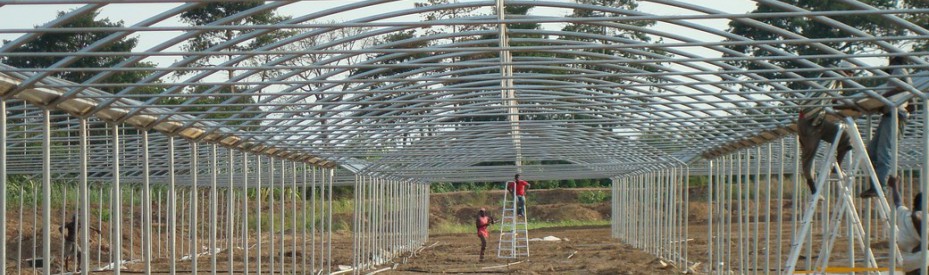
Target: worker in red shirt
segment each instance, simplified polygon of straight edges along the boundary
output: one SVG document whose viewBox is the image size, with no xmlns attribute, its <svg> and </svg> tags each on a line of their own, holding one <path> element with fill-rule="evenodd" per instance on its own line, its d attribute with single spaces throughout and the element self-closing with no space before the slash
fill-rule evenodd
<svg viewBox="0 0 929 275">
<path fill-rule="evenodd" d="M 507 186 L 507 190 L 512 194 L 515 188 L 515 196 L 517 200 L 517 216 L 523 217 L 524 213 L 525 201 L 525 195 L 526 189 L 532 187 L 529 183 L 520 179 L 520 174 L 516 174 L 513 182 L 509 182 Z"/>
<path fill-rule="evenodd" d="M 495 224 L 495 220 L 490 216 L 486 214 L 486 208 L 481 208 L 477 216 L 475 221 L 477 230 L 477 234 L 481 241 L 480 257 L 479 261 L 483 261 L 486 247 L 486 240 L 489 236 L 488 228 L 490 224 Z"/>
</svg>

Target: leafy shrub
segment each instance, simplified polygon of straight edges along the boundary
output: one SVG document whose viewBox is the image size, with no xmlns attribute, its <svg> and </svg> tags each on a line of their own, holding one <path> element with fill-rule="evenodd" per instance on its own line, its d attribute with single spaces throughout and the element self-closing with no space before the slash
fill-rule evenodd
<svg viewBox="0 0 929 275">
<path fill-rule="evenodd" d="M 607 192 L 601 191 L 584 191 L 579 194 L 579 202 L 586 204 L 594 204 L 608 201 L 612 198 Z"/>
</svg>

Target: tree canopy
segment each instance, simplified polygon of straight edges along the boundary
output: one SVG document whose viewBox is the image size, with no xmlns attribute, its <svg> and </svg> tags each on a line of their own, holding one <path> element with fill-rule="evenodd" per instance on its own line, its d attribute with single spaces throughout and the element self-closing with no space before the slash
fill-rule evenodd
<svg viewBox="0 0 929 275">
<path fill-rule="evenodd" d="M 50 52 L 77 52 L 98 41 L 112 35 L 113 31 L 99 31 L 95 32 L 51 32 L 38 35 L 36 39 L 28 42 L 13 50 L 13 52 L 29 52 L 33 53 Z M 10 56 L 3 58 L 2 62 L 8 65 L 20 68 L 47 68 L 65 58 L 60 56 L 33 56 Z M 109 68 L 124 61 L 129 57 L 121 55 L 111 56 L 89 56 L 80 58 L 64 68 Z M 63 28 L 114 27 L 123 27 L 124 23 L 120 21 L 114 22 L 107 18 L 97 19 L 98 11 L 79 16 L 61 26 Z M 135 83 L 151 73 L 150 71 L 118 71 L 100 83 Z M 102 52 L 130 52 L 138 45 L 138 38 L 127 37 L 101 47 L 95 51 Z M 98 72 L 82 70 L 57 72 L 52 75 L 73 82 L 81 83 L 95 76 Z M 137 88 L 136 93 L 145 94 L 155 94 L 164 89 L 153 86 Z M 133 65 L 135 67 L 154 67 L 154 64 L 147 62 L 141 62 Z M 114 92 L 122 88 L 104 87 L 100 89 L 110 92 Z M 59 17 L 63 16 L 66 12 L 58 12 Z M 4 40 L 4 44 L 11 42 Z"/>
<path fill-rule="evenodd" d="M 801 35 L 806 38 L 850 38 L 854 35 L 810 17 L 762 17 L 755 20 Z M 877 36 L 899 35 L 901 31 L 899 28 L 877 15 L 844 15 L 829 17 L 835 20 L 867 33 Z M 783 40 L 787 38 L 767 30 L 755 26 L 744 20 L 733 20 L 729 25 L 729 32 L 757 41 L 766 41 Z M 837 1 L 797 0 L 783 0 L 782 2 L 810 11 L 825 11 L 852 10 L 856 9 L 848 4 Z M 826 54 L 823 50 L 808 43 L 786 43 L 782 44 L 768 43 L 767 45 L 790 53 L 802 56 Z M 860 53 L 874 48 L 869 42 L 847 41 L 823 42 L 827 46 L 837 49 L 847 54 Z M 757 46 L 741 45 L 726 46 L 736 51 L 757 57 L 766 56 L 778 56 L 782 55 Z M 762 13 L 789 12 L 779 7 L 761 2 L 752 13 Z M 892 0 L 864 0 L 860 2 L 879 8 L 891 8 L 896 1 Z M 786 68 L 799 68 L 804 66 L 793 60 L 776 59 L 768 62 Z M 822 66 L 834 66 L 841 60 L 833 58 L 812 59 Z M 735 61 L 733 65 L 742 66 L 748 69 L 758 69 L 763 67 L 755 62 Z M 786 77 L 785 72 L 771 72 L 761 74 L 766 77 L 777 79 Z M 818 72 L 798 72 L 797 74 L 809 77 L 818 74 Z"/>
</svg>

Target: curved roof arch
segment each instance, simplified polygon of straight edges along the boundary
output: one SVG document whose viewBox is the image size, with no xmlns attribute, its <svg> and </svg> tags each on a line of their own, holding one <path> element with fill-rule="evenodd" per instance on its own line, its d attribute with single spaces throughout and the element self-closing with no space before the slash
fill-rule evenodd
<svg viewBox="0 0 929 275">
<path fill-rule="evenodd" d="M 8 41 L 0 49 L 0 64 L 7 58 L 53 58 L 55 62 L 38 69 L 0 66 L 0 95 L 12 102 L 22 101 L 60 109 L 75 116 L 91 116 L 190 139 L 321 165 L 338 164 L 353 171 L 422 181 L 506 178 L 514 170 L 536 171 L 529 178 L 609 177 L 698 161 L 724 148 L 767 132 L 789 128 L 806 93 L 823 90 L 838 104 L 850 104 L 869 97 L 884 104 L 897 103 L 880 95 L 891 84 L 903 85 L 913 96 L 924 96 L 928 85 L 926 50 L 912 47 L 929 37 L 928 28 L 908 19 L 927 11 L 868 5 L 866 1 L 842 0 L 849 10 L 809 10 L 774 0 L 740 1 L 740 5 L 767 5 L 777 12 L 750 13 L 715 4 L 667 0 L 640 0 L 636 11 L 558 0 L 537 1 L 507 0 L 504 4 L 534 7 L 527 15 L 493 15 L 497 1 L 455 1 L 434 5 L 412 5 L 417 2 L 376 0 L 310 5 L 303 1 L 267 1 L 201 26 L 184 26 L 180 15 L 204 6 L 203 2 L 167 1 L 146 7 L 159 7 L 123 27 L 88 27 L 75 30 L 106 33 L 105 38 L 84 45 L 76 52 L 21 52 L 19 48 L 48 34 L 68 33 L 67 22 L 99 12 L 101 17 L 136 7 L 119 1 L 60 1 L 75 8 L 56 18 L 41 18 L 33 28 L 0 27 L 0 36 Z M 801 18 L 836 29 L 838 37 L 808 37 L 792 29 L 766 24 L 765 19 L 778 16 Z M 842 22 L 842 16 L 865 15 L 880 18 L 899 35 L 877 36 Z M 886 57 L 905 56 L 916 79 L 913 85 L 903 83 L 887 71 Z M 219 31 L 237 34 L 196 53 L 183 47 L 196 36 Z M 717 21 L 736 22 L 767 33 L 771 39 L 759 40 L 731 33 Z M 143 38 L 150 42 L 130 52 L 101 52 L 100 48 L 126 38 Z M 118 58 L 111 68 L 73 68 L 76 61 L 87 58 Z M 286 16 L 280 21 L 243 25 L 242 19 L 269 12 Z M 857 66 L 855 77 L 841 76 L 831 64 L 843 59 Z M 92 76 L 72 83 L 55 76 L 72 68 Z M 110 83 L 111 77 L 124 72 L 138 72 L 142 77 L 130 83 Z M 15 104 L 24 128 L 38 126 L 25 122 L 39 114 Z M 786 44 L 802 44 L 819 52 L 806 56 L 781 47 Z M 45 2 L 17 2 L 9 5 L 40 9 L 63 7 Z M 869 51 L 862 53 L 829 46 L 839 42 L 858 43 Z M 257 47 L 245 47 L 257 38 L 276 33 L 283 34 Z M 918 162 L 921 150 L 901 152 L 903 162 Z M 63 116 L 59 122 L 62 132 L 72 132 L 74 121 Z M 920 132 L 906 131 L 904 144 L 916 145 Z M 834 80 L 845 83 L 845 91 L 829 91 L 827 83 Z M 737 45 L 768 52 L 766 57 L 734 49 Z M 605 30 L 599 33 L 561 28 L 568 25 Z M 574 10 L 592 11 L 593 17 L 571 17 Z M 430 21 L 422 19 L 435 12 L 447 15 Z M 650 38 L 645 41 L 625 35 L 629 32 Z M 137 68 L 143 61 L 154 64 L 154 68 Z M 500 26 L 508 25 L 501 43 Z M 16 144 L 28 144 L 27 134 Z"/>
</svg>

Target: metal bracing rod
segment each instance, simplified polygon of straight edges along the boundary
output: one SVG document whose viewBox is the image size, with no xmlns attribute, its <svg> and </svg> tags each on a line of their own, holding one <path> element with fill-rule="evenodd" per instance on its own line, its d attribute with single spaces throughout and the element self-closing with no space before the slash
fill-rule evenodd
<svg viewBox="0 0 929 275">
<path fill-rule="evenodd" d="M 200 212 L 198 201 L 199 194 L 198 189 L 198 180 L 199 176 L 198 159 L 199 154 L 198 147 L 198 143 L 194 142 L 190 142 L 190 164 L 191 182 L 190 191 L 191 195 L 190 202 L 190 219 L 188 223 L 188 228 L 190 233 L 189 246 L 189 257 L 191 261 L 191 267 L 192 273 L 196 274 L 198 270 L 199 247 L 198 232 L 199 223 L 197 222 L 199 210 Z"/>
<path fill-rule="evenodd" d="M 515 57 L 513 61 L 502 63 L 487 59 L 453 63 L 439 63 L 353 64 L 349 65 L 331 64 L 314 66 L 292 65 L 258 66 L 243 65 L 235 66 L 190 67 L 186 66 L 166 66 L 151 68 L 130 67 L 110 68 L 81 67 L 77 68 L 26 68 L 0 67 L 0 72 L 20 73 L 37 72 L 105 72 L 109 70 L 119 72 L 187 71 L 197 72 L 202 71 L 216 72 L 237 71 L 303 70 L 314 69 L 360 69 L 383 68 L 440 68 L 481 67 L 507 65 L 517 66 L 566 65 L 587 64 L 591 65 L 614 64 L 618 59 L 583 60 L 560 58 L 555 57 L 541 61 L 524 57 Z M 788 72 L 821 72 L 834 70 L 834 68 L 821 67 L 819 68 L 747 69 L 741 70 L 722 68 L 717 71 L 698 71 L 628 72 L 624 76 L 646 77 L 660 75 L 682 76 L 687 75 L 746 75 L 775 72 L 781 70 Z M 800 59 L 795 56 L 767 56 L 763 58 L 747 56 L 681 58 L 673 56 L 660 58 L 640 59 L 629 59 L 622 62 L 631 64 L 644 63 L 674 63 L 719 62 L 791 60 Z M 576 50 L 581 49 L 612 49 L 650 47 L 685 47 L 716 44 L 712 42 L 686 42 L 682 43 L 650 44 L 624 44 L 601 46 L 596 45 L 570 46 L 545 46 L 541 48 L 532 47 L 531 50 L 549 49 L 553 50 L 564 49 Z M 876 38 L 832 38 L 800 40 L 778 40 L 781 44 L 823 42 L 855 42 L 927 39 L 925 34 L 915 36 L 892 36 Z M 804 55 L 803 59 L 825 59 L 866 58 L 870 57 L 879 58 L 894 56 L 910 57 L 927 55 L 926 51 L 913 51 L 904 53 L 838 54 L 826 54 Z M 0 56 L 33 56 L 58 57 L 73 53 L 60 52 L 24 53 L 0 53 Z M 855 68 L 859 70 L 876 70 L 900 68 L 923 68 L 919 65 L 868 65 Z M 93 96 L 97 98 L 146 98 L 140 94 L 125 94 L 111 95 L 102 94 Z M 438 49 L 407 49 L 373 50 L 377 51 L 412 52 L 434 52 Z M 499 51 L 498 48 L 487 47 L 475 48 L 462 51 L 448 48 L 450 52 L 473 52 L 477 53 L 476 49 L 483 49 L 487 51 Z M 111 56 L 144 56 L 144 54 L 113 52 Z M 270 51 L 241 52 L 248 55 L 259 55 L 277 53 Z M 289 54 L 317 54 L 322 51 L 288 51 Z M 94 56 L 105 56 L 105 52 L 92 52 L 81 55 Z M 518 47 L 509 47 L 511 51 L 526 51 L 530 48 Z M 237 94 L 217 92 L 213 96 L 233 96 Z M 299 95 L 299 92 L 286 92 L 278 95 Z M 173 56 L 164 52 L 158 52 L 154 56 Z M 725 44 L 748 44 L 749 41 L 739 41 Z M 766 44 L 764 40 L 753 40 L 752 43 Z M 331 91 L 333 93 L 358 94 L 353 92 Z M 177 94 L 181 98 L 199 95 Z M 182 55 L 199 54 L 202 52 L 189 52 Z M 402 93 L 413 90 L 396 89 Z M 469 90 L 478 90 L 471 88 L 463 88 Z"/>
<path fill-rule="evenodd" d="M 149 140 L 148 131 L 142 131 L 142 136 L 143 140 L 142 145 L 143 176 L 142 195 L 142 232 L 143 236 L 142 245 L 142 259 L 144 267 L 143 270 L 146 274 L 151 274 L 152 246 L 152 210 L 151 191 L 149 173 L 150 175 L 149 164 Z M 158 212 L 162 211 L 159 207 Z"/>
</svg>

